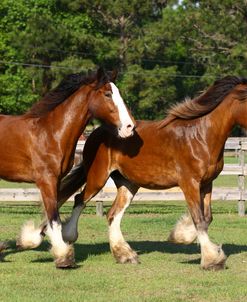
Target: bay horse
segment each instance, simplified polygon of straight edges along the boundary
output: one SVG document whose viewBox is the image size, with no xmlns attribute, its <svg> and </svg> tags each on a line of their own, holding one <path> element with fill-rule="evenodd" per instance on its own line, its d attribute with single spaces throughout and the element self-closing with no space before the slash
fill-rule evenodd
<svg viewBox="0 0 247 302">
<path fill-rule="evenodd" d="M 125 240 L 120 229 L 121 220 L 127 207 L 140 187 L 151 189 L 164 189 L 179 186 L 183 191 L 193 223 L 185 219 L 180 221 L 180 234 L 177 227 L 168 238 L 172 241 L 177 242 L 190 243 L 197 237 L 201 250 L 201 268 L 214 270 L 223 269 L 225 265 L 226 257 L 221 247 L 210 241 L 208 234 L 208 227 L 212 220 L 211 203 L 212 183 L 222 170 L 224 162 L 223 158 L 224 144 L 234 126 L 239 125 L 247 128 L 247 79 L 232 76 L 228 76 L 217 81 L 203 93 L 194 99 L 187 99 L 183 102 L 171 107 L 166 118 L 161 121 L 137 121 L 134 135 L 124 140 L 115 137 L 101 127 L 97 129 L 91 134 L 86 142 L 83 154 L 83 161 L 73 169 L 64 179 L 60 186 L 59 199 L 60 205 L 82 185 L 86 183 L 82 192 L 75 196 L 75 203 L 70 220 L 66 224 L 64 229 L 66 240 L 72 242 L 78 238 L 77 225 L 80 214 L 87 202 L 101 190 L 111 175 L 117 187 L 117 196 L 107 215 L 109 226 L 109 238 L 111 250 L 118 263 L 138 263 L 138 257 Z"/>
<path fill-rule="evenodd" d="M 9 181 L 35 183 L 41 192 L 46 216 L 48 222 L 46 231 L 50 239 L 52 247 L 51 251 L 55 259 L 56 267 L 61 268 L 74 266 L 74 254 L 73 245 L 66 242 L 62 239 L 61 224 L 57 204 L 57 195 L 61 180 L 72 167 L 77 140 L 92 117 L 96 117 L 104 122 L 115 131 L 114 135 L 124 138 L 132 135 L 135 123 L 133 118 L 128 111 L 117 87 L 113 82 L 115 78 L 114 74 L 109 75 L 100 69 L 96 72 L 86 74 L 73 74 L 66 77 L 59 85 L 31 107 L 25 114 L 17 116 L 0 115 L 0 177 Z M 42 239 L 40 232 L 34 232 L 35 226 L 29 223 L 23 227 L 18 243 L 23 248 L 38 246 Z"/>
</svg>

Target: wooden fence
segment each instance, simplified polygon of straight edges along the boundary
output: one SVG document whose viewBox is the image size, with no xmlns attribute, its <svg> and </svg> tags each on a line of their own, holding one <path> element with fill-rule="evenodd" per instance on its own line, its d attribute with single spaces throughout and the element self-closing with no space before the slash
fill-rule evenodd
<svg viewBox="0 0 247 302">
<path fill-rule="evenodd" d="M 225 145 L 225 152 L 230 151 L 234 151 L 235 155 L 238 159 L 238 163 L 234 165 L 235 164 L 225 164 L 224 167 L 223 172 L 222 170 L 221 175 L 238 175 L 238 187 L 239 191 L 238 208 L 238 212 L 240 216 L 244 216 L 245 214 L 245 177 L 247 174 L 247 165 L 245 165 L 245 157 L 247 149 L 247 138 L 236 137 L 234 138 L 228 138 L 228 139 Z"/>
<path fill-rule="evenodd" d="M 240 216 L 245 216 L 245 201 L 247 197 L 245 189 L 245 178 L 247 174 L 247 165 L 245 165 L 245 157 L 247 150 L 247 138 L 241 138 L 237 137 L 235 138 L 229 138 L 225 145 L 225 154 L 230 153 L 235 156 L 237 160 L 237 164 L 225 164 L 221 175 L 236 175 L 238 178 L 238 183 L 235 188 L 214 188 L 212 198 L 215 200 L 238 200 L 238 212 Z M 183 194 L 179 188 L 173 188 L 169 190 L 157 191 L 153 191 L 140 188 L 139 192 L 135 195 L 135 200 L 145 201 L 150 200 L 184 200 Z M 0 201 L 24 201 L 28 200 L 32 201 L 36 201 L 40 199 L 39 192 L 36 188 L 32 189 L 0 189 Z M 96 201 L 96 209 L 97 215 L 102 215 L 103 211 L 103 201 L 111 201 L 115 198 L 116 190 L 113 182 L 110 178 L 103 190 L 92 200 Z M 85 141 L 79 141 L 76 150 L 76 156 L 78 161 L 82 153 Z M 71 200 L 73 200 L 72 196 Z"/>
</svg>

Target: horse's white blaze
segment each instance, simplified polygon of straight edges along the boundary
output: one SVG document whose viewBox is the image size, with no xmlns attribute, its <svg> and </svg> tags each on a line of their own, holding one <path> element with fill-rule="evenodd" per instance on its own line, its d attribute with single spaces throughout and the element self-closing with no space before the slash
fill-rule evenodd
<svg viewBox="0 0 247 302">
<path fill-rule="evenodd" d="M 115 84 L 114 83 L 110 83 L 112 90 L 112 97 L 114 104 L 118 107 L 120 122 L 121 120 L 121 125 L 119 129 L 119 135 L 124 138 L 129 136 L 133 134 L 134 124 L 130 116 L 126 107 L 120 94 L 119 90 Z"/>
<path fill-rule="evenodd" d="M 62 234 L 62 228 L 61 224 L 60 224 L 55 221 L 52 222 L 52 228 L 48 222 L 47 230 L 47 234 L 51 240 L 52 248 L 51 250 L 55 257 L 59 258 L 66 257 L 68 254 L 70 250 L 70 246 L 63 241 Z"/>
<path fill-rule="evenodd" d="M 115 216 L 109 227 L 109 237 L 111 246 L 113 246 L 119 243 L 120 242 L 125 242 L 125 241 L 122 234 L 120 226 L 122 218 L 127 207 L 129 206 L 130 202 L 129 200 L 125 205 L 123 209 Z"/>
</svg>

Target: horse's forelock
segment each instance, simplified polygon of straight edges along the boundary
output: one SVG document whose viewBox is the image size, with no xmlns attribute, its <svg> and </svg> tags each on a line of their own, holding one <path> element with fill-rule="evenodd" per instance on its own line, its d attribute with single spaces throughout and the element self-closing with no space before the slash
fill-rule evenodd
<svg viewBox="0 0 247 302">
<path fill-rule="evenodd" d="M 97 72 L 96 79 L 96 84 L 95 88 L 96 90 L 100 88 L 106 84 L 112 82 L 111 72 L 110 74 L 110 72 L 106 72 L 103 68 L 99 68 Z"/>
</svg>

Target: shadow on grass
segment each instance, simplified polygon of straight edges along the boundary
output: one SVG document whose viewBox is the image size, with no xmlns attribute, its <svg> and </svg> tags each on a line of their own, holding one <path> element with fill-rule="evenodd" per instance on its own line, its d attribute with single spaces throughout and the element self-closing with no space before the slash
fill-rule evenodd
<svg viewBox="0 0 247 302">
<path fill-rule="evenodd" d="M 196 254 L 200 253 L 200 247 L 196 244 L 185 245 L 179 244 L 173 244 L 166 241 L 163 242 L 159 241 L 133 241 L 129 243 L 132 248 L 137 251 L 139 255 L 148 254 L 153 252 L 157 252 L 173 254 L 185 254 L 189 255 Z M 99 255 L 107 253 L 111 253 L 110 252 L 109 244 L 105 242 L 101 243 L 91 244 L 75 244 L 75 256 L 76 262 L 82 262 L 86 260 L 89 256 L 94 255 Z M 223 248 L 227 256 L 234 254 L 238 254 L 243 252 L 247 252 L 247 246 L 243 245 L 229 244 L 224 244 Z M 24 252 L 16 248 L 15 241 L 10 241 L 12 242 L 8 242 L 8 248 L 1 252 L 0 257 L 1 262 L 10 262 L 4 259 L 9 255 Z M 48 241 L 44 241 L 39 247 L 34 250 L 43 251 L 47 252 L 50 247 Z M 31 262 L 44 263 L 49 262 L 53 262 L 52 256 L 47 256 L 49 257 L 40 258 Z M 196 259 L 185 262 L 191 264 L 196 264 L 200 263 L 200 259 Z"/>
<path fill-rule="evenodd" d="M 16 246 L 16 242 L 15 240 L 11 240 L 11 241 L 6 242 L 7 246 L 6 249 L 2 250 L 0 253 L 0 261 L 3 262 L 11 262 L 11 261 L 4 259 L 9 255 L 18 254 L 23 252 L 27 252 L 27 250 L 20 249 Z M 37 248 L 33 250 L 41 251 L 45 251 L 44 252 L 49 250 L 50 246 L 48 242 L 46 241 L 45 241 Z M 53 261 L 52 258 L 48 259 L 47 257 L 46 260 L 48 262 Z M 41 260 L 40 262 L 42 262 Z"/>
</svg>

